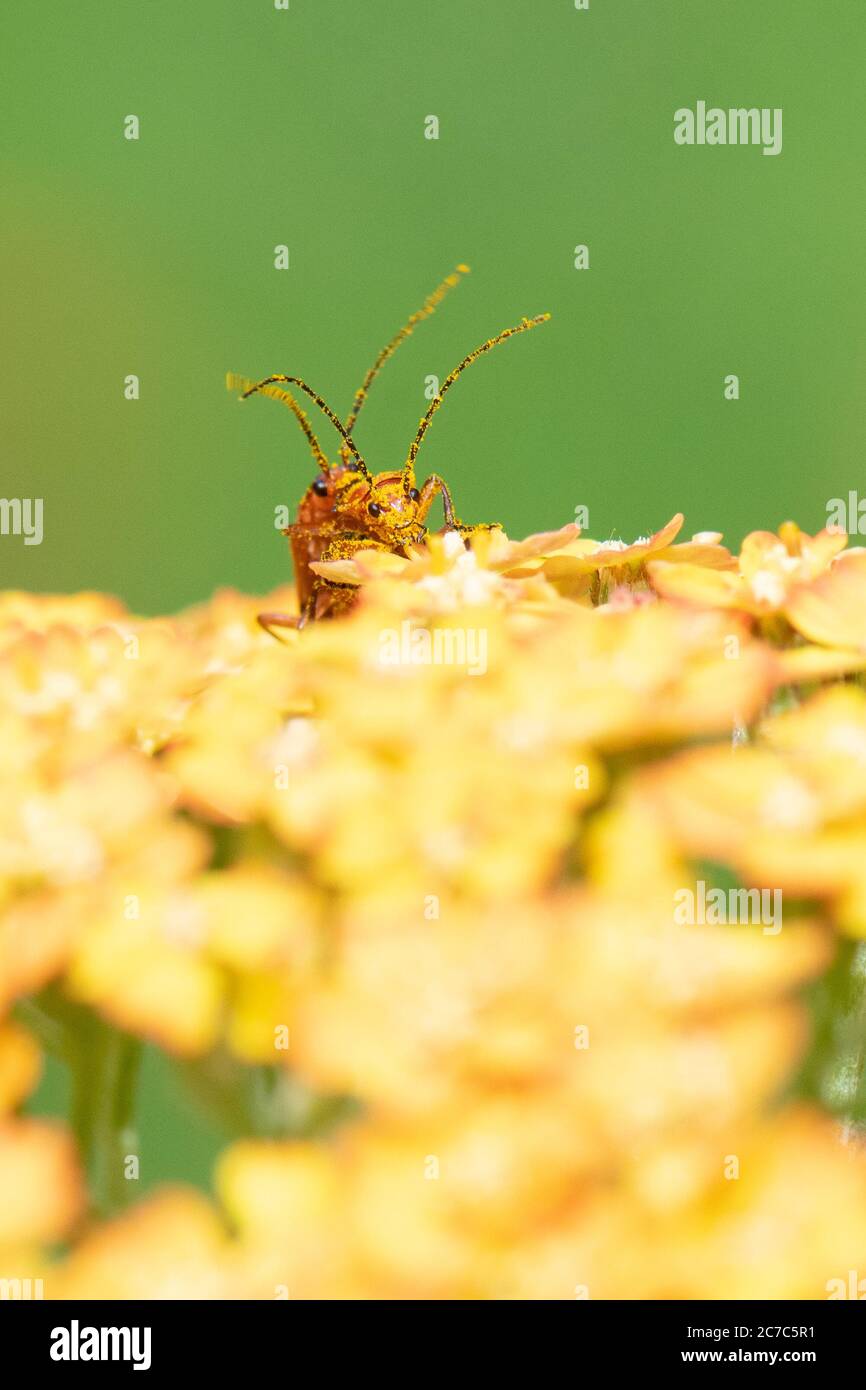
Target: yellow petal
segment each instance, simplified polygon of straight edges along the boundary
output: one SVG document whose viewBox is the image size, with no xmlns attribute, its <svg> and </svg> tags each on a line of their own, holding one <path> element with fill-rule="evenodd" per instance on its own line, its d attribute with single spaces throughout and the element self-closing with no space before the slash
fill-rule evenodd
<svg viewBox="0 0 866 1390">
<path fill-rule="evenodd" d="M 839 557 L 828 570 L 810 584 L 797 587 L 789 597 L 786 606 L 786 615 L 795 628 L 810 640 L 827 646 L 854 649 L 859 652 L 866 650 L 866 553 L 850 552 Z"/>
<path fill-rule="evenodd" d="M 18 1120 L 7 1120 L 0 1125 L 0 1246 L 29 1242 L 46 1243 L 61 1239 L 81 1212 L 83 1204 L 83 1188 L 73 1143 L 67 1132 L 56 1123 L 27 1118 Z"/>
</svg>

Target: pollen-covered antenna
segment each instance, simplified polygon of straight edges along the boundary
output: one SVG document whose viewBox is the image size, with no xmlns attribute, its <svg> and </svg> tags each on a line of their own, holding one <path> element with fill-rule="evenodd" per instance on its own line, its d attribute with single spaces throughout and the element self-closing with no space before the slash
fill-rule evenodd
<svg viewBox="0 0 866 1390">
<path fill-rule="evenodd" d="M 408 480 L 414 477 L 414 464 L 421 444 L 432 420 L 446 393 L 464 370 L 481 356 L 512 336 L 528 330 L 549 320 L 550 314 L 546 313 L 532 318 L 524 318 L 519 325 L 508 328 L 484 343 L 467 355 L 451 372 L 442 384 L 439 394 L 432 401 L 420 423 L 403 468 L 405 477 L 404 486 L 408 485 Z"/>
<path fill-rule="evenodd" d="M 307 414 L 290 393 L 275 384 L 258 386 L 250 379 L 229 371 L 226 375 L 226 386 L 228 390 L 241 392 L 247 395 L 256 390 L 261 394 L 285 404 L 293 413 L 306 437 L 317 465 L 324 474 L 330 473 L 330 465 L 310 424 Z"/>
<path fill-rule="evenodd" d="M 468 274 L 470 269 L 468 265 L 459 264 L 451 274 L 446 277 L 426 299 L 422 307 L 410 316 L 406 323 L 381 351 L 355 394 L 352 409 L 346 421 L 345 428 L 350 433 L 366 398 L 370 385 L 386 361 L 391 357 L 398 346 L 413 332 L 416 325 L 432 314 L 447 294 L 449 290 L 459 284 L 461 276 Z"/>
<path fill-rule="evenodd" d="M 344 446 L 355 461 L 347 466 L 363 474 L 368 480 L 372 481 L 371 476 L 349 433 L 332 410 L 318 393 L 313 390 L 303 379 L 292 375 L 275 374 L 252 385 L 242 393 L 241 400 L 257 392 L 263 393 L 264 389 L 276 383 L 293 384 L 297 386 L 314 401 L 338 431 L 344 442 Z"/>
</svg>

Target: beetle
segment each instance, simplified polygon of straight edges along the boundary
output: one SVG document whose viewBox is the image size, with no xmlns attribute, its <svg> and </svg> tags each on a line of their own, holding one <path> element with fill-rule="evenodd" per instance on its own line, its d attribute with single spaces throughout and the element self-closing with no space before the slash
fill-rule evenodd
<svg viewBox="0 0 866 1390">
<path fill-rule="evenodd" d="M 421 544 L 427 534 L 426 519 L 435 497 L 442 496 L 446 531 L 457 531 L 467 541 L 477 531 L 494 529 L 497 523 L 464 524 L 457 516 L 448 484 L 434 472 L 418 487 L 414 465 L 426 432 L 447 391 L 470 364 L 509 338 L 549 320 L 549 313 L 523 319 L 475 348 L 449 373 L 421 420 L 402 468 L 373 475 L 359 452 L 351 433 L 374 378 L 387 360 L 421 320 L 428 317 L 469 267 L 461 264 L 432 293 L 379 354 L 354 397 L 352 409 L 343 423 L 319 394 L 297 375 L 275 374 L 256 382 L 230 372 L 226 377 L 227 388 L 241 391 L 242 400 L 259 393 L 280 401 L 292 411 L 306 437 L 319 472 L 302 497 L 295 522 L 285 528 L 292 551 L 299 607 L 298 615 L 275 612 L 258 614 L 259 625 L 276 637 L 275 628 L 301 628 L 312 620 L 336 616 L 354 605 L 357 587 L 320 576 L 310 567 L 317 562 L 349 558 L 364 548 L 406 555 L 408 546 Z M 339 461 L 330 462 L 321 447 L 306 412 L 287 387 L 295 386 L 312 400 L 340 435 Z"/>
</svg>

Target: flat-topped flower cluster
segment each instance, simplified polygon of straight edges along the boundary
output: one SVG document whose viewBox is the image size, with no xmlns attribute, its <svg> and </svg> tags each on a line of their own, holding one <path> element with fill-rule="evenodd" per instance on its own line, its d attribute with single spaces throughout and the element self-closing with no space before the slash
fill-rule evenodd
<svg viewBox="0 0 866 1390">
<path fill-rule="evenodd" d="M 866 1167 L 857 1127 L 863 1056 L 844 1025 L 858 1006 L 866 902 L 866 555 L 834 529 L 810 537 L 792 523 L 747 537 L 737 557 L 711 532 L 680 542 L 681 517 L 634 545 L 586 540 L 572 527 L 513 543 L 500 532 L 435 537 L 408 557 L 370 551 L 317 569 L 324 578 L 358 587 L 350 614 L 273 637 L 257 627 L 256 613 L 293 604 L 289 589 L 258 599 L 227 591 L 177 617 L 139 620 L 108 596 L 0 594 L 0 1279 L 43 1277 L 47 1297 L 538 1298 L 817 1298 L 866 1262 Z M 183 1186 L 152 1190 L 130 1162 L 133 1067 L 112 1064 L 140 1041 L 159 1048 L 218 1091 L 228 1135 L 209 1197 Z M 706 881 L 781 894 L 781 930 L 754 923 L 684 922 L 674 903 Z M 30 1113 L 45 1048 L 70 1065 L 75 1099 L 67 1125 Z M 460 631 L 484 637 L 484 670 L 448 656 Z M 382 634 L 429 632 L 425 660 Z M 846 1017 L 832 1013 L 840 978 Z"/>
</svg>

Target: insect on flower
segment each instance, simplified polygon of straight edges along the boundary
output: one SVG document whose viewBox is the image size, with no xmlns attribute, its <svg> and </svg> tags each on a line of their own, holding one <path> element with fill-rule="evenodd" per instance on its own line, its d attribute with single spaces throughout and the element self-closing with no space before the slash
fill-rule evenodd
<svg viewBox="0 0 866 1390">
<path fill-rule="evenodd" d="M 303 627 L 307 622 L 343 612 L 355 602 L 356 588 L 318 575 L 311 564 L 349 558 L 364 548 L 405 555 L 408 546 L 420 544 L 427 534 L 426 519 L 435 497 L 442 495 L 446 531 L 456 531 L 467 540 L 477 531 L 494 529 L 497 523 L 465 524 L 458 519 L 448 484 L 434 472 L 418 487 L 414 470 L 418 452 L 431 422 L 447 391 L 468 366 L 500 343 L 549 319 L 546 313 L 507 328 L 469 353 L 449 374 L 423 416 L 401 469 L 372 474 L 351 435 L 371 384 L 385 362 L 423 319 L 428 318 L 469 267 L 460 264 L 432 293 L 379 354 L 356 393 L 349 415 L 343 423 L 320 395 L 299 376 L 276 374 L 256 382 L 229 372 L 226 379 L 228 389 L 242 391 L 241 400 L 258 393 L 280 401 L 292 411 L 306 437 L 319 472 L 302 497 L 295 522 L 284 530 L 291 542 L 300 614 L 262 613 L 257 620 L 266 629 Z M 325 456 L 304 409 L 287 388 L 293 385 L 312 399 L 340 435 L 339 459 L 332 462 Z"/>
</svg>

